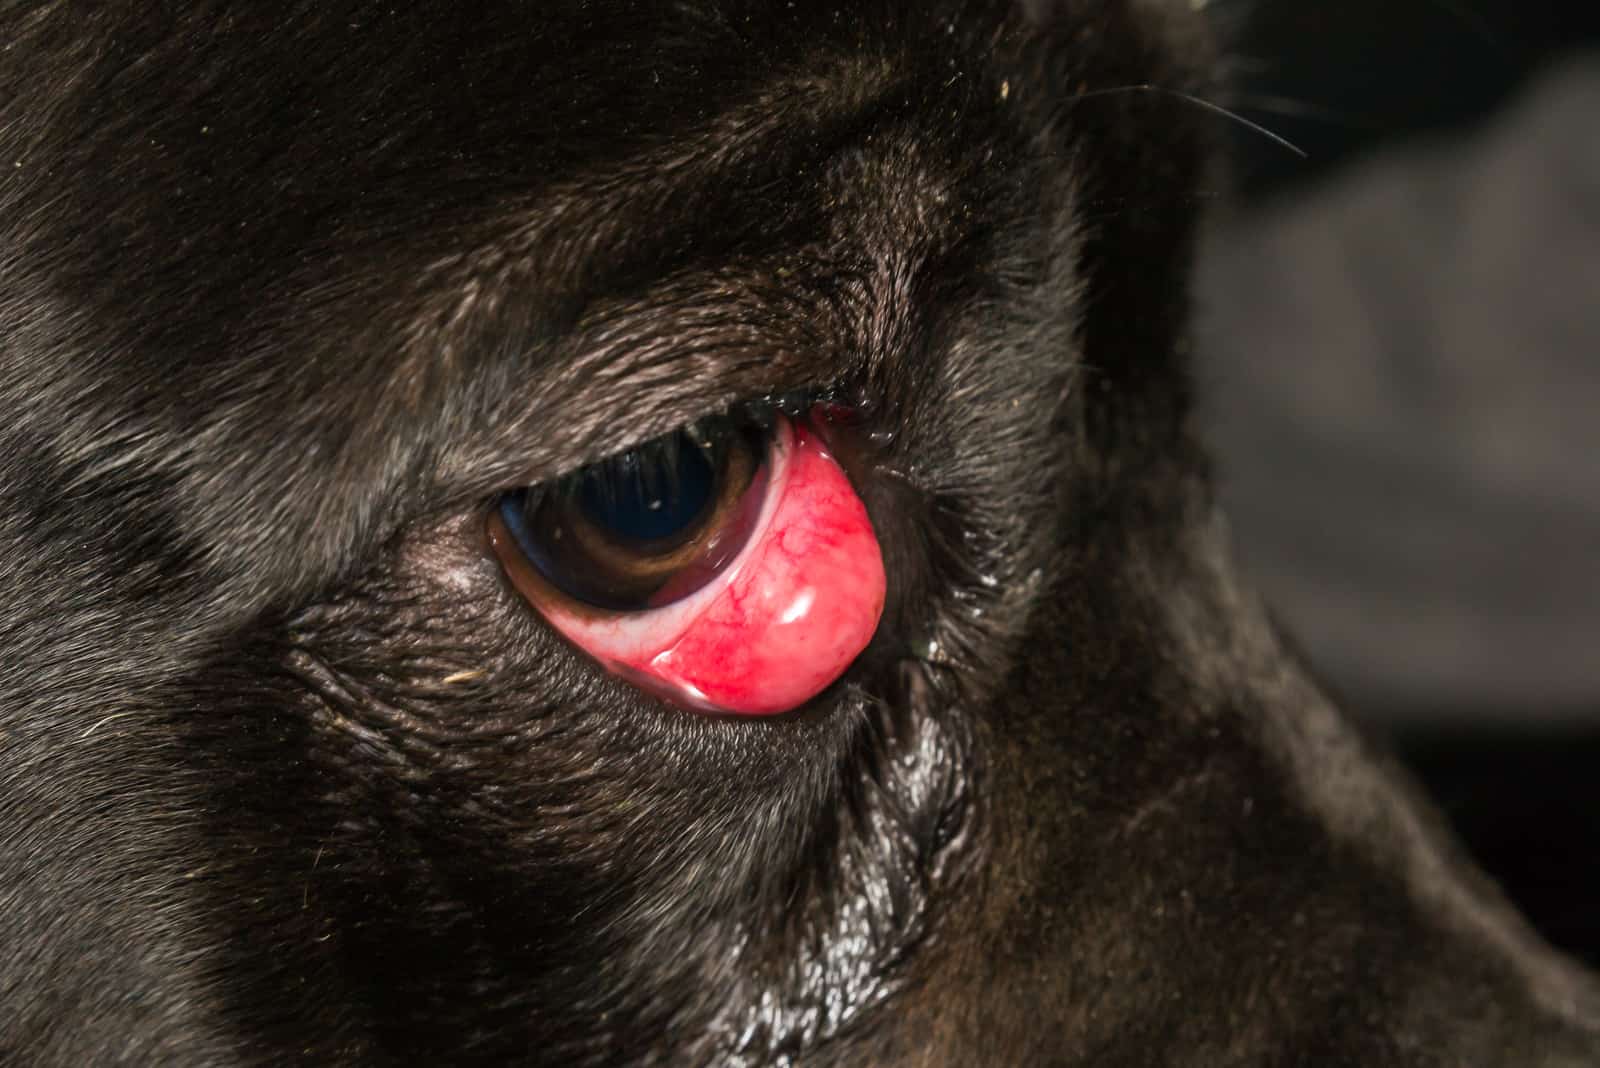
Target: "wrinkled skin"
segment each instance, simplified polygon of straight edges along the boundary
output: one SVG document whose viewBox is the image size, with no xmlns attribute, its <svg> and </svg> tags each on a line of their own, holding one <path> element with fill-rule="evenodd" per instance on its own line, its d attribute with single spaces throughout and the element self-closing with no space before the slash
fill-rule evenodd
<svg viewBox="0 0 1600 1068">
<path fill-rule="evenodd" d="M 1141 84 L 1209 95 L 1210 48 L 1188 5 L 1147 0 L 964 4 L 492 3 L 220 5 L 5 4 L 0 79 L 0 826 L 0 1058 L 7 1064 L 1097 1065 L 1600 1065 L 1595 984 L 1542 947 L 1468 864 L 1397 772 L 1352 735 L 1235 580 L 1188 415 L 1185 279 L 1213 117 Z M 882 544 L 889 596 L 874 640 L 841 680 L 795 714 L 757 720 L 702 717 L 649 698 L 575 653 L 517 594 L 486 544 L 492 501 L 752 396 L 820 383 L 854 390 L 862 423 L 838 448 Z"/>
</svg>

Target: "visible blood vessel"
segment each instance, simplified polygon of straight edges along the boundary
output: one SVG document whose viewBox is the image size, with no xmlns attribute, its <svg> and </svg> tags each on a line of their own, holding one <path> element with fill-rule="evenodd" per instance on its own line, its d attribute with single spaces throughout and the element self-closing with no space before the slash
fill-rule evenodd
<svg viewBox="0 0 1600 1068">
<path fill-rule="evenodd" d="M 640 686 L 687 707 L 708 712 L 757 715 L 785 712 L 801 705 L 835 681 L 870 641 L 883 610 L 886 582 L 880 549 L 862 501 L 814 429 L 781 418 L 773 436 L 765 501 L 744 548 L 717 577 L 682 600 L 636 613 L 599 613 L 576 605 L 555 590 L 510 547 L 510 535 L 493 520 L 490 534 L 515 584 L 557 630 L 609 669 Z"/>
</svg>

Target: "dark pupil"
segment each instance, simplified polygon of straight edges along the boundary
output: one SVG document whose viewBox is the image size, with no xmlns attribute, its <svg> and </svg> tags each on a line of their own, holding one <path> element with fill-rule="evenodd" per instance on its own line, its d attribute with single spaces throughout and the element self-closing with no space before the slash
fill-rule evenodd
<svg viewBox="0 0 1600 1068">
<path fill-rule="evenodd" d="M 578 502 L 587 519 L 623 540 L 647 542 L 670 538 L 688 528 L 701 513 L 713 495 L 715 474 L 708 457 L 682 433 L 665 446 L 666 456 L 643 451 L 631 452 L 584 473 L 578 488 Z"/>
</svg>

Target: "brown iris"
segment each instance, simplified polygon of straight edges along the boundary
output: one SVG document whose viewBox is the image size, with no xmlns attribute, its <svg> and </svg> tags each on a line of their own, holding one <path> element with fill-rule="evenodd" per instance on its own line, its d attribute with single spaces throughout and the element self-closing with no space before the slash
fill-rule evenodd
<svg viewBox="0 0 1600 1068">
<path fill-rule="evenodd" d="M 636 611 L 665 604 L 692 593 L 721 570 L 741 549 L 759 512 L 765 484 L 765 436 L 753 426 L 686 429 L 585 468 L 549 488 L 518 493 L 504 500 L 499 515 L 527 558 L 554 587 L 585 605 L 610 611 Z"/>
</svg>

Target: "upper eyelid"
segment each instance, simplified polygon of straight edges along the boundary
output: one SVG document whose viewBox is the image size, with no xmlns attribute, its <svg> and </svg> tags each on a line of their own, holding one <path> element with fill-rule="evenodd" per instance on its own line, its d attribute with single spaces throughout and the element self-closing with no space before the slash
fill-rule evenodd
<svg viewBox="0 0 1600 1068">
<path fill-rule="evenodd" d="M 567 332 L 548 341 L 530 367 L 528 357 L 503 357 L 471 386 L 480 392 L 508 383 L 503 395 L 483 397 L 469 407 L 484 413 L 484 425 L 467 428 L 440 461 L 439 480 L 479 497 L 515 486 L 545 482 L 761 395 L 845 379 L 860 372 L 859 357 L 846 354 L 846 323 L 827 323 L 828 314 L 811 301 L 786 300 L 787 310 L 766 301 L 728 300 L 728 289 L 717 285 L 710 300 L 697 295 L 692 279 L 676 279 L 667 291 L 598 307 Z M 522 379 L 536 383 L 530 391 L 520 388 Z"/>
<path fill-rule="evenodd" d="M 923 289 L 918 276 L 944 274 L 942 253 L 965 244 L 961 230 L 931 238 L 914 258 L 859 245 L 780 242 L 763 254 L 727 257 L 713 267 L 696 264 L 631 291 L 595 297 L 531 345 L 531 325 L 475 323 L 477 367 L 460 368 L 467 381 L 443 384 L 443 388 L 472 395 L 461 407 L 476 416 L 444 430 L 431 472 L 439 494 L 454 500 L 482 499 L 515 487 L 545 482 L 766 392 L 799 388 L 825 381 L 870 381 L 881 349 L 927 332 L 954 309 L 907 304 Z M 511 294 L 495 291 L 482 297 L 488 308 L 517 308 Z"/>
<path fill-rule="evenodd" d="M 884 247 L 885 233 L 837 232 L 824 212 L 777 224 L 753 254 L 749 246 L 701 249 L 692 260 L 649 282 L 581 301 L 573 293 L 543 296 L 556 320 L 541 323 L 518 286 L 540 293 L 536 283 L 513 272 L 458 279 L 474 291 L 473 311 L 444 317 L 420 308 L 408 348 L 415 352 L 472 352 L 463 381 L 441 382 L 439 390 L 471 395 L 459 406 L 480 416 L 445 429 L 431 472 L 443 493 L 481 498 L 509 487 L 543 482 L 663 434 L 748 397 L 828 380 L 869 379 L 875 349 L 896 342 L 884 332 L 922 331 L 947 309 L 903 306 L 918 290 L 917 277 L 930 269 L 941 274 L 940 255 L 962 244 L 976 222 L 963 214 L 919 234 L 913 255 L 904 246 Z M 429 318 L 440 332 L 429 338 Z"/>
</svg>

